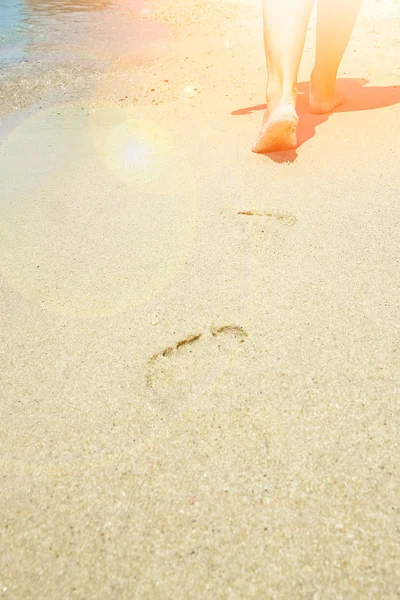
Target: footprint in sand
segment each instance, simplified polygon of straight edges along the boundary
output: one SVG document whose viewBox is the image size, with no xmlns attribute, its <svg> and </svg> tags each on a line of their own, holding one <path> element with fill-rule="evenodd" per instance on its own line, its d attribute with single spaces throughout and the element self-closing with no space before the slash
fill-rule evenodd
<svg viewBox="0 0 400 600">
<path fill-rule="evenodd" d="M 276 221 L 285 226 L 294 226 L 297 221 L 297 217 L 291 213 L 287 212 L 277 211 L 265 211 L 247 210 L 237 211 L 237 214 L 243 216 L 247 216 L 266 217 L 275 221 Z"/>
<path fill-rule="evenodd" d="M 176 416 L 198 398 L 207 388 L 215 377 L 224 370 L 233 354 L 239 352 L 248 336 L 245 328 L 235 325 L 225 325 L 217 327 L 212 327 L 204 332 L 192 334 L 154 354 L 148 361 L 147 375 L 146 380 L 148 388 L 152 390 L 155 402 L 160 405 L 160 409 L 163 413 L 167 412 L 170 418 Z"/>
</svg>

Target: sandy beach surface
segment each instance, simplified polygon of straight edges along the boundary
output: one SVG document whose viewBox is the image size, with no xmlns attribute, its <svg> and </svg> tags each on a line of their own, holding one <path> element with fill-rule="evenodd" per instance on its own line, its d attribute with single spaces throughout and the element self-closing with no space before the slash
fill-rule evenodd
<svg viewBox="0 0 400 600">
<path fill-rule="evenodd" d="M 0 599 L 131 599 L 394 600 L 400 598 L 400 253 L 400 3 L 366 0 L 338 76 L 348 101 L 329 117 L 308 115 L 306 97 L 314 55 L 315 13 L 311 21 L 299 77 L 300 146 L 296 151 L 265 156 L 251 153 L 251 144 L 263 117 L 265 89 L 261 2 L 170 0 L 82 3 L 76 12 L 66 0 L 52 13 L 51 3 L 29 0 L 29 31 L 21 56 L 0 68 L 0 477 Z M 21 49 L 11 40 L 7 54 Z"/>
</svg>

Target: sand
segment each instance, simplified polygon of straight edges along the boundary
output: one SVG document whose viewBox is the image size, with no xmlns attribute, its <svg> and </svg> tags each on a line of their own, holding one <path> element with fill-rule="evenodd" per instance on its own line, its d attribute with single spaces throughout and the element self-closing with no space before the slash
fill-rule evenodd
<svg viewBox="0 0 400 600">
<path fill-rule="evenodd" d="M 294 152 L 266 156 L 251 154 L 251 142 L 262 120 L 265 84 L 260 4 L 164 0 L 130 13 L 124 3 L 80 29 L 72 22 L 60 23 L 59 39 L 78 59 L 34 63 L 37 50 L 48 57 L 55 48 L 32 49 L 32 61 L 3 72 L 2 128 L 0 154 L 1 481 L 0 596 L 11 599 L 225 599 L 392 600 L 400 598 L 400 485 L 399 476 L 400 316 L 399 217 L 400 22 L 398 2 L 367 0 L 340 70 L 340 85 L 349 101 L 330 117 L 309 116 L 304 99 L 313 59 L 315 24 L 313 16 L 300 73 L 300 147 Z M 150 42 L 133 44 L 117 32 L 130 24 Z"/>
</svg>

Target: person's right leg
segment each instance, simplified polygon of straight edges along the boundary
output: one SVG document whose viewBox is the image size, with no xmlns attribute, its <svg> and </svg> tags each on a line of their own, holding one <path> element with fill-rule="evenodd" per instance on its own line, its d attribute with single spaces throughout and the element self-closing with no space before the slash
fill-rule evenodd
<svg viewBox="0 0 400 600">
<path fill-rule="evenodd" d="M 349 41 L 362 4 L 362 0 L 318 0 L 316 56 L 315 65 L 311 76 L 310 95 L 310 112 L 321 114 L 330 112 L 344 99 L 334 91 L 339 66 Z"/>
</svg>

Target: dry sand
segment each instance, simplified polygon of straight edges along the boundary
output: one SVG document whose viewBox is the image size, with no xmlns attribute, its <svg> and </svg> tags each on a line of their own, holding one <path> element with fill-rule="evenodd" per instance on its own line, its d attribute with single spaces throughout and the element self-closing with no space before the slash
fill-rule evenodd
<svg viewBox="0 0 400 600">
<path fill-rule="evenodd" d="M 341 68 L 339 85 L 349 94 L 348 103 L 329 118 L 310 116 L 301 94 L 300 146 L 296 152 L 269 157 L 251 154 L 251 142 L 262 120 L 265 80 L 260 3 L 159 1 L 147 12 L 128 16 L 152 43 L 108 47 L 120 30 L 108 30 L 106 67 L 74 81 L 73 71 L 29 64 L 6 74 L 0 184 L 1 458 L 0 598 L 11 599 L 151 599 L 392 600 L 400 598 L 400 487 L 399 482 L 400 310 L 399 221 L 400 23 L 398 2 L 366 2 Z M 312 19 L 299 81 L 307 83 L 313 59 L 315 23 Z M 120 12 L 103 13 L 107 23 L 130 23 L 123 3 Z M 94 54 L 87 30 L 79 51 Z"/>
</svg>

